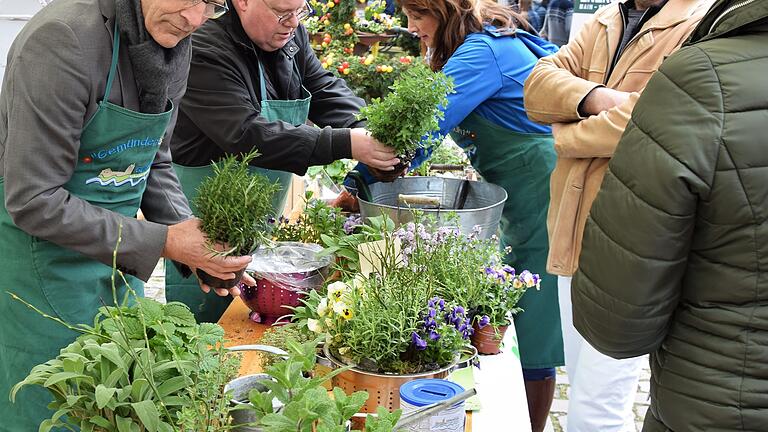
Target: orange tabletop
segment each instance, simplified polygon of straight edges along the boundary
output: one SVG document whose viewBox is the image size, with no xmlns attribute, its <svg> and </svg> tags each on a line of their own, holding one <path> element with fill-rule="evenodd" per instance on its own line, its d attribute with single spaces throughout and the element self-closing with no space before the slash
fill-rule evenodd
<svg viewBox="0 0 768 432">
<path fill-rule="evenodd" d="M 269 326 L 254 322 L 249 319 L 249 309 L 238 296 L 237 296 L 219 320 L 217 324 L 221 325 L 225 332 L 225 337 L 228 341 L 225 346 L 232 346 L 254 344 L 258 344 L 265 330 Z M 244 352 L 243 359 L 240 370 L 240 376 L 262 372 L 258 359 L 259 355 L 257 352 Z"/>
</svg>

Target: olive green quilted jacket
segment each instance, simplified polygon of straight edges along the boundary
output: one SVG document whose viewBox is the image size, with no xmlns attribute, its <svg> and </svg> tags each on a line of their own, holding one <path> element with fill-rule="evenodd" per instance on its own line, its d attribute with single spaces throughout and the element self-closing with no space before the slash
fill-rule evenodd
<svg viewBox="0 0 768 432">
<path fill-rule="evenodd" d="M 683 48 L 668 58 L 650 81 L 635 110 L 611 163 L 586 227 L 581 258 L 572 293 L 574 325 L 597 350 L 619 359 L 651 353 L 651 405 L 643 431 L 768 431 L 768 0 L 721 0 L 716 3 Z"/>
</svg>

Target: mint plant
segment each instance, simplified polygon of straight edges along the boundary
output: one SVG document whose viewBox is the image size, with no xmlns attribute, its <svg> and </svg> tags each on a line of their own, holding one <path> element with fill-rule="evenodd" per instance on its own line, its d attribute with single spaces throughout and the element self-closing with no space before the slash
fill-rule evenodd
<svg viewBox="0 0 768 432">
<path fill-rule="evenodd" d="M 321 384 L 347 369 L 337 369 L 326 375 L 319 377 L 309 377 L 305 375 L 315 367 L 316 351 L 320 339 L 301 344 L 289 338 L 286 342 L 289 355 L 287 359 L 277 362 L 266 369 L 266 373 L 273 379 L 260 382 L 269 390 L 263 392 L 255 389 L 250 391 L 249 396 L 250 404 L 243 408 L 252 410 L 257 418 L 256 426 L 267 432 L 346 432 L 346 422 L 363 406 L 368 397 L 367 392 L 359 391 L 347 396 L 339 387 L 333 388 L 333 399 Z M 377 417 L 367 416 L 365 430 L 369 432 L 391 432 L 400 416 L 400 410 L 390 413 L 380 406 Z M 284 405 L 277 411 L 272 407 L 275 397 Z"/>
</svg>

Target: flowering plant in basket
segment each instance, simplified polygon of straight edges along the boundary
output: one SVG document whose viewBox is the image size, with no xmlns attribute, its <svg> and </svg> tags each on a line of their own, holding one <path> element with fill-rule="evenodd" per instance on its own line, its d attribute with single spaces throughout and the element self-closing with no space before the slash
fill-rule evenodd
<svg viewBox="0 0 768 432">
<path fill-rule="evenodd" d="M 417 373 L 431 371 L 450 364 L 467 341 L 472 332 L 466 309 L 450 301 L 434 298 L 439 285 L 428 271 L 414 271 L 414 267 L 426 267 L 433 259 L 426 242 L 413 245 L 419 251 L 410 257 L 418 257 L 418 261 L 405 261 L 397 246 L 399 241 L 392 236 L 394 225 L 380 219 L 378 225 L 381 229 L 381 248 L 376 252 L 378 265 L 374 272 L 365 277 L 360 274 L 345 273 L 345 279 L 328 285 L 324 293 L 312 293 L 304 302 L 304 306 L 296 309 L 295 319 L 316 333 L 327 333 L 330 352 L 348 364 L 354 364 L 360 369 L 380 373 Z"/>
</svg>

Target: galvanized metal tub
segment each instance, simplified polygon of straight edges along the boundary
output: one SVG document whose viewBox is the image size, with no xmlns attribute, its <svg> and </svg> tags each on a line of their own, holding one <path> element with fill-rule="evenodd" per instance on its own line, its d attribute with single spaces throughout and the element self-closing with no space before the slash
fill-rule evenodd
<svg viewBox="0 0 768 432">
<path fill-rule="evenodd" d="M 482 227 L 480 237 L 488 238 L 497 233 L 507 193 L 502 187 L 486 182 L 447 178 L 415 176 L 400 178 L 390 183 L 381 182 L 370 185 L 370 200 L 358 195 L 361 215 L 365 218 L 386 215 L 397 224 L 410 222 L 414 220 L 413 209 L 435 218 L 440 226 L 458 226 L 463 233 L 470 233 L 475 225 Z M 401 195 L 433 198 L 440 205 L 428 204 L 403 204 L 400 199 Z M 451 213 L 456 215 L 457 219 L 452 219 Z"/>
</svg>

